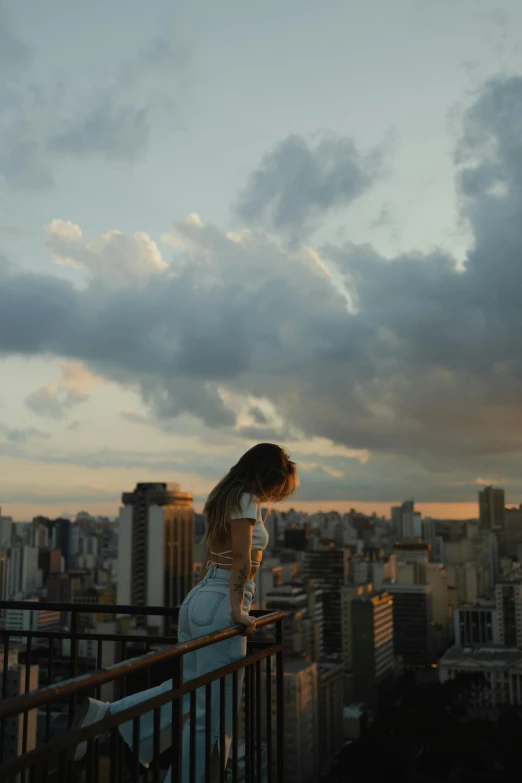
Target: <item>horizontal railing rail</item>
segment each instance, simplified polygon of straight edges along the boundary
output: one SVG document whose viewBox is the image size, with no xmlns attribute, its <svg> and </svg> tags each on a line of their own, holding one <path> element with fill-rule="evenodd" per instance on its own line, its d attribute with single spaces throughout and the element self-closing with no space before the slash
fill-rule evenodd
<svg viewBox="0 0 522 783">
<path fill-rule="evenodd" d="M 202 636 L 191 641 L 174 645 L 164 650 L 151 652 L 98 670 L 94 673 L 72 678 L 58 685 L 51 686 L 9 699 L 3 700 L 0 704 L 0 720 L 15 714 L 39 707 L 46 703 L 49 699 L 56 699 L 63 697 L 77 696 L 87 688 L 97 687 L 111 681 L 117 680 L 126 676 L 130 673 L 146 669 L 155 664 L 177 658 L 181 658 L 187 654 L 240 635 L 242 631 L 240 626 L 234 626 L 227 629 Z M 259 615 L 256 624 L 258 629 L 284 620 L 285 612 L 272 612 Z"/>
<path fill-rule="evenodd" d="M 196 780 L 195 719 L 197 700 L 205 702 L 205 758 L 208 771 L 213 750 L 210 746 L 212 700 L 219 705 L 219 747 L 225 747 L 226 705 L 229 698 L 237 706 L 240 694 L 239 673 L 245 678 L 242 739 L 244 751 L 240 760 L 238 752 L 238 709 L 232 709 L 232 763 L 227 770 L 221 763 L 219 781 L 237 783 L 239 761 L 244 766 L 242 779 L 250 783 L 281 783 L 283 774 L 283 612 L 256 613 L 258 629 L 275 629 L 275 637 L 250 644 L 247 656 L 233 663 L 185 681 L 183 677 L 183 663 L 187 656 L 203 648 L 224 642 L 240 634 L 240 628 L 234 627 L 184 643 L 154 651 L 12 698 L 0 702 L 0 723 L 2 727 L 2 749 L 6 720 L 23 716 L 23 752 L 27 747 L 27 715 L 44 708 L 48 717 L 50 705 L 68 700 L 72 705 L 80 695 L 99 690 L 104 685 L 125 680 L 131 673 L 150 672 L 153 667 L 167 663 L 171 666 L 172 687 L 116 714 L 110 714 L 88 727 L 70 731 L 0 766 L 0 781 L 10 781 L 20 774 L 24 783 L 28 772 L 30 782 L 44 780 L 52 772 L 59 783 L 80 779 L 67 753 L 80 742 L 88 742 L 85 783 L 102 783 L 102 759 L 110 770 L 107 780 L 116 783 L 126 780 L 121 738 L 118 727 L 132 721 L 133 737 L 128 766 L 132 781 L 149 780 L 140 768 L 140 717 L 153 712 L 154 733 L 151 771 L 153 783 L 159 783 L 161 758 L 167 756 L 164 766 L 171 766 L 172 781 L 181 781 L 183 773 L 181 755 L 183 720 L 189 715 L 189 759 L 185 758 L 182 763 L 190 763 L 190 780 Z M 160 753 L 160 714 L 171 703 L 171 737 L 169 754 Z M 110 736 L 110 750 L 103 755 L 101 739 L 107 732 Z M 76 637 L 92 638 L 90 634 L 81 634 Z M 195 694 L 204 691 L 204 697 Z M 272 698 L 275 689 L 275 705 Z M 102 607 L 95 606 L 97 613 Z"/>
<path fill-rule="evenodd" d="M 175 616 L 179 611 L 179 607 L 173 607 L 111 604 L 95 604 L 76 602 L 78 603 L 14 601 L 8 601 L 0 601 L 0 610 L 5 609 L 12 609 L 28 611 L 51 611 L 81 613 L 106 614 L 137 615 L 164 616 Z"/>
</svg>

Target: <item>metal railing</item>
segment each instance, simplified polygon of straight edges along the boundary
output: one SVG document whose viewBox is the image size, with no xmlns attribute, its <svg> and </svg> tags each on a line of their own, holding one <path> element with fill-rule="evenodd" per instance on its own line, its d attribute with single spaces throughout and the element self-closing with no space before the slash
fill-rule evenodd
<svg viewBox="0 0 522 783">
<path fill-rule="evenodd" d="M 231 758 L 227 768 L 218 761 L 220 783 L 281 783 L 283 774 L 283 627 L 284 613 L 256 613 L 260 633 L 249 643 L 246 658 L 184 682 L 183 663 L 186 656 L 202 648 L 225 642 L 240 633 L 234 627 L 184 644 L 175 644 L 176 637 L 86 633 L 78 632 L 78 616 L 84 612 L 172 617 L 171 632 L 175 630 L 177 611 L 161 608 L 74 604 L 28 604 L 24 602 L 11 602 L 0 606 L 30 611 L 51 610 L 71 613 L 70 629 L 63 631 L 30 631 L 0 629 L 4 652 L 2 683 L 4 698 L 0 705 L 0 778 L 2 782 L 39 783 L 43 781 L 95 783 L 160 782 L 163 770 L 171 768 L 171 781 L 196 781 L 196 703 L 204 703 L 206 780 L 214 782 L 211 764 L 214 760 L 211 736 L 217 727 L 211 725 L 212 703 L 219 705 L 219 747 L 224 748 L 228 713 L 232 716 Z M 82 729 L 71 731 L 70 724 L 79 697 L 100 698 L 103 688 L 112 686 L 120 698 L 169 680 L 172 687 L 116 714 L 108 714 L 103 720 Z M 8 654 L 13 637 L 25 639 L 25 660 L 17 670 L 25 672 L 23 694 L 8 699 L 9 667 Z M 119 646 L 122 658 L 113 664 L 82 673 L 84 662 L 78 654 L 78 645 L 84 639 L 97 644 L 96 665 L 102 661 L 104 644 L 111 643 Z M 147 770 L 139 764 L 140 716 L 153 713 L 152 762 Z M 39 643 L 47 650 L 46 670 L 49 684 L 37 690 L 29 690 L 32 657 Z M 161 749 L 160 741 L 160 711 L 171 704 L 171 730 L 168 750 Z M 70 642 L 69 678 L 63 679 L 63 668 L 57 667 L 56 647 L 65 640 Z M 87 742 L 86 761 L 79 763 L 71 761 L 70 750 L 81 742 Z M 133 728 L 132 749 L 122 739 L 119 728 L 130 720 Z M 125 661 L 124 655 L 131 644 L 145 645 L 145 653 Z M 39 742 L 28 743 L 30 724 L 35 737 L 34 720 L 44 723 Z M 7 754 L 9 732 L 14 733 L 18 752 L 13 758 L 13 746 Z M 62 718 L 62 732 L 53 732 L 53 720 Z M 231 710 L 229 698 L 241 708 Z M 188 750 L 182 759 L 182 742 Z"/>
</svg>

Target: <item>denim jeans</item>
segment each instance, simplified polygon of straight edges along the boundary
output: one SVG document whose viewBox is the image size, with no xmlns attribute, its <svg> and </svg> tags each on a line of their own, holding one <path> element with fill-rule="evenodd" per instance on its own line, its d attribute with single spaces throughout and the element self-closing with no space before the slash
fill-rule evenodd
<svg viewBox="0 0 522 783">
<path fill-rule="evenodd" d="M 231 627 L 230 572 L 211 565 L 206 576 L 186 597 L 180 609 L 178 628 L 178 642 L 183 643 Z M 185 655 L 183 659 L 183 678 L 185 682 L 243 658 L 246 653 L 246 636 L 237 636 Z M 200 688 L 196 693 L 196 716 L 190 716 L 190 697 L 187 693 L 184 698 L 183 709 L 184 718 L 190 718 L 184 725 L 182 739 L 182 783 L 189 782 L 190 720 L 196 719 L 196 783 L 203 781 L 205 773 L 205 740 L 206 710 L 205 688 Z M 232 737 L 233 709 L 237 710 L 240 704 L 233 705 L 232 675 L 226 679 L 225 744 L 224 748 L 219 748 L 220 730 L 220 692 L 219 681 L 212 683 L 211 745 L 212 753 L 212 779 L 219 774 L 219 767 L 227 763 Z M 140 735 L 139 756 L 142 764 L 151 763 L 153 756 L 153 711 L 140 717 Z M 110 705 L 110 713 L 115 714 L 172 689 L 172 679 L 159 686 L 124 698 Z M 172 706 L 170 702 L 160 708 L 160 753 L 172 744 Z M 243 609 L 246 613 L 250 610 L 255 593 L 254 581 L 249 580 L 246 587 Z M 133 725 L 131 720 L 120 727 L 120 733 L 127 744 L 132 748 L 133 738 Z M 244 670 L 238 670 L 238 698 L 241 697 Z M 163 783 L 171 783 L 171 773 L 170 768 Z"/>
</svg>

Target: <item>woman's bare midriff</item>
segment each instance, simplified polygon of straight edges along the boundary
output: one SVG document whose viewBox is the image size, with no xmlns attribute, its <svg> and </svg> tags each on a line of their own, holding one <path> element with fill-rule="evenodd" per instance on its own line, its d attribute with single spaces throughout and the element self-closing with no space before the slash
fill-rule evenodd
<svg viewBox="0 0 522 783">
<path fill-rule="evenodd" d="M 258 550 L 251 550 L 251 564 L 252 564 L 249 576 L 250 580 L 254 578 L 262 561 L 263 552 Z M 217 554 L 211 554 L 211 560 L 219 566 L 219 567 L 229 571 L 231 570 L 231 563 L 230 559 L 221 557 Z M 229 551 L 232 543 L 230 541 L 223 544 L 209 544 L 209 551 L 216 553 Z"/>
</svg>

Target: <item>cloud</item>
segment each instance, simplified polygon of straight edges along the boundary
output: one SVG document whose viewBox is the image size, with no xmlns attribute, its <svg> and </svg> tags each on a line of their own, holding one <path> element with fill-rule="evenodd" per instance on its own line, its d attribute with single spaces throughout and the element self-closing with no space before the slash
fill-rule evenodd
<svg viewBox="0 0 522 783">
<path fill-rule="evenodd" d="M 4 9 L 0 8 L 0 68 L 4 74 L 8 74 L 28 65 L 30 58 L 30 48 L 11 31 Z"/>
<path fill-rule="evenodd" d="M 69 221 L 54 219 L 47 228 L 46 244 L 58 264 L 68 264 L 85 269 L 90 276 L 106 284 L 119 285 L 138 281 L 155 272 L 166 270 L 167 266 L 156 243 L 144 232 L 137 232 L 131 237 L 124 236 L 121 231 L 115 230 L 98 236 L 90 243 L 85 242 L 80 227 Z"/>
<path fill-rule="evenodd" d="M 95 386 L 101 383 L 103 379 L 89 371 L 82 362 L 61 361 L 61 377 L 58 383 L 41 387 L 30 394 L 25 401 L 28 408 L 40 416 L 57 420 L 65 418 L 70 409 L 87 400 Z"/>
<path fill-rule="evenodd" d="M 104 87 L 93 91 L 82 91 L 65 76 L 56 84 L 41 84 L 37 73 L 21 66 L 30 64 L 30 51 L 11 34 L 0 17 L 0 99 L 3 106 L 0 121 L 0 177 L 11 190 L 41 190 L 53 187 L 61 159 L 65 157 L 81 161 L 96 159 L 134 161 L 146 152 L 151 132 L 159 118 L 168 123 L 176 114 L 176 98 L 179 74 L 183 72 L 184 61 L 180 46 L 168 36 L 153 39 L 149 45 L 133 55 L 125 65 L 112 74 L 108 73 Z"/>
<path fill-rule="evenodd" d="M 48 150 L 74 155 L 100 155 L 111 158 L 134 160 L 146 147 L 150 129 L 148 114 L 146 109 L 129 106 L 116 107 L 112 104 L 110 96 L 106 96 L 98 105 L 66 131 L 55 135 L 48 140 Z"/>
<path fill-rule="evenodd" d="M 263 158 L 259 167 L 251 176 L 236 205 L 236 210 L 240 218 L 250 225 L 260 225 L 264 228 L 302 239 L 311 233 L 321 220 L 331 211 L 348 205 L 368 189 L 382 172 L 384 148 L 375 148 L 364 154 L 359 151 L 352 139 L 330 135 L 323 136 L 314 145 L 301 136 L 291 135 Z"/>
<path fill-rule="evenodd" d="M 181 50 L 172 39 L 165 36 L 153 38 L 152 42 L 121 68 L 107 87 L 85 97 L 75 113 L 65 124 L 65 129 L 60 128 L 47 136 L 46 145 L 50 152 L 81 157 L 94 156 L 111 159 L 136 160 L 147 148 L 151 129 L 158 114 L 176 116 L 175 101 L 170 91 L 174 88 L 182 65 Z"/>
<path fill-rule="evenodd" d="M 24 444 L 29 441 L 34 440 L 46 440 L 50 438 L 51 434 L 35 428 L 14 428 L 0 423 L 0 433 L 8 443 L 15 444 Z"/>
<path fill-rule="evenodd" d="M 465 115 L 456 161 L 460 207 L 474 240 L 463 267 L 444 251 L 383 257 L 371 246 L 327 244 L 314 253 L 334 276 L 323 274 L 293 245 L 289 250 L 262 232 L 250 230 L 234 236 L 193 218 L 177 223 L 172 233 L 180 241 L 173 264 L 168 269 L 146 262 L 143 275 L 117 266 L 123 285 L 106 284 L 112 241 L 85 244 L 79 227 L 60 222 L 52 238 L 54 256 L 80 263 L 89 270 L 89 282 L 81 291 L 58 277 L 0 269 L 0 353 L 68 357 L 83 362 L 91 372 L 139 392 L 152 420 L 175 432 L 176 422 L 187 415 L 245 442 L 262 434 L 283 436 L 306 461 L 326 465 L 316 482 L 311 475 L 304 494 L 332 492 L 331 500 L 359 489 L 359 498 L 396 499 L 399 487 L 416 486 L 421 500 L 437 500 L 452 484 L 453 500 L 477 489 L 476 476 L 500 475 L 522 491 L 517 469 L 522 451 L 522 311 L 519 304 L 522 279 L 522 78 L 515 77 L 486 84 Z M 318 459 L 307 447 L 308 442 L 334 443 L 344 454 Z M 120 240 L 141 258 L 132 236 Z M 267 423 L 249 411 L 257 404 L 265 414 Z M 287 179 L 281 174 L 280 197 L 287 195 Z M 299 221 L 309 208 L 296 206 Z M 332 206 L 336 195 L 321 202 Z M 151 244 L 143 255 L 150 260 Z M 345 291 L 353 304 L 348 309 Z"/>
</svg>

